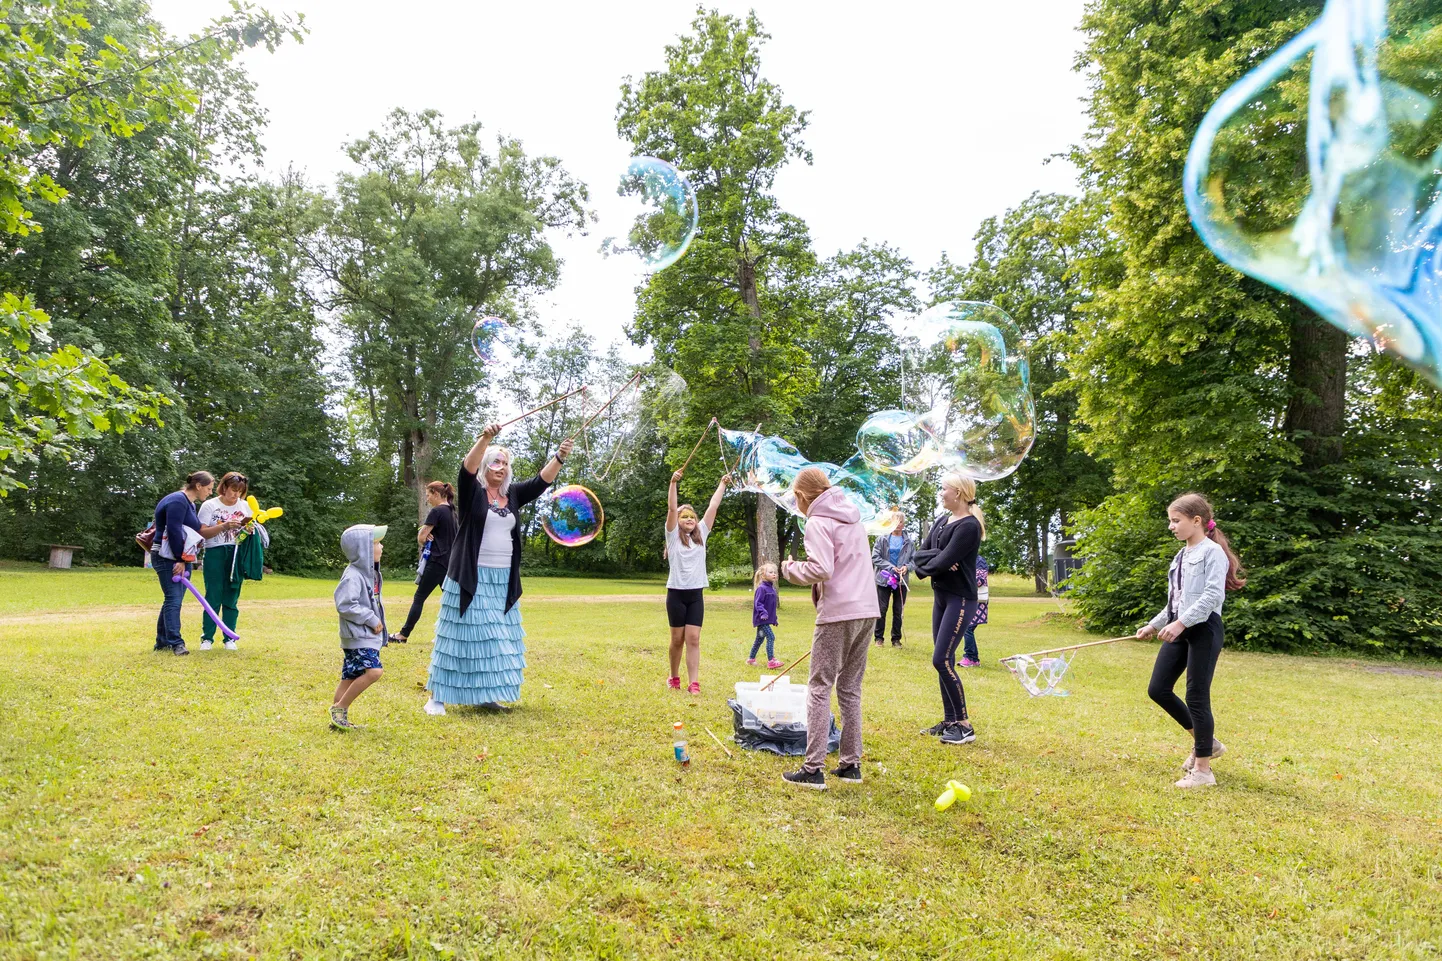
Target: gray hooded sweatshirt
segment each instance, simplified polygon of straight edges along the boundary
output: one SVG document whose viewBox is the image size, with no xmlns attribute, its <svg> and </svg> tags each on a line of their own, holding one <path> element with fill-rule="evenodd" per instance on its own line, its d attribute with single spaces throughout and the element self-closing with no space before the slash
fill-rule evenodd
<svg viewBox="0 0 1442 961">
<path fill-rule="evenodd" d="M 373 525 L 360 524 L 350 527 L 341 536 L 341 547 L 349 562 L 334 593 L 335 606 L 339 616 L 339 633 L 343 649 L 379 649 L 386 644 L 384 612 L 380 591 L 380 572 L 373 558 Z"/>
</svg>

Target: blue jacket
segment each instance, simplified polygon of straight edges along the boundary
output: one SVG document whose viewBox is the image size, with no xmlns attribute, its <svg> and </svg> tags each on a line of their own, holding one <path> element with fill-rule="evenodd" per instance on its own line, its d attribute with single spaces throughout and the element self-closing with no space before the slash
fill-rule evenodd
<svg viewBox="0 0 1442 961">
<path fill-rule="evenodd" d="M 182 490 L 167 495 L 157 503 L 154 513 L 154 520 L 156 533 L 153 548 L 161 557 L 171 560 L 181 560 L 186 540 L 184 528 L 189 527 L 198 533 L 201 527 L 194 503 Z"/>
</svg>

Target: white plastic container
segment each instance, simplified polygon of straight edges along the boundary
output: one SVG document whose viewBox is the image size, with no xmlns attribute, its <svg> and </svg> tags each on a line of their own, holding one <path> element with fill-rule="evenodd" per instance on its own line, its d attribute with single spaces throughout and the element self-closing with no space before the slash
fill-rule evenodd
<svg viewBox="0 0 1442 961">
<path fill-rule="evenodd" d="M 805 686 L 794 686 L 789 683 L 789 676 L 783 676 L 767 691 L 760 690 L 775 677 L 763 675 L 759 682 L 739 682 L 735 685 L 736 701 L 755 718 L 757 723 L 769 726 L 788 725 L 800 725 L 804 729 L 806 722 L 807 690 Z"/>
</svg>

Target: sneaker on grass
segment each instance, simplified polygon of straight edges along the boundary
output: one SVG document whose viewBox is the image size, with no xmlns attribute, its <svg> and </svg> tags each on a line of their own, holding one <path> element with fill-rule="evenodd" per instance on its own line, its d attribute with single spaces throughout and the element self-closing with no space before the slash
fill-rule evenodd
<svg viewBox="0 0 1442 961">
<path fill-rule="evenodd" d="M 670 690 L 681 690 L 681 682 L 679 676 L 673 676 L 668 679 L 667 685 Z"/>
<path fill-rule="evenodd" d="M 424 712 L 429 715 L 438 716 L 442 716 L 446 714 L 445 706 L 431 697 L 426 703 L 423 708 Z"/>
<path fill-rule="evenodd" d="M 237 650 L 237 645 L 235 641 L 227 639 L 223 643 L 223 648 L 229 651 L 233 651 Z"/>
<path fill-rule="evenodd" d="M 851 785 L 861 784 L 863 780 L 862 772 L 858 764 L 841 766 L 828 772 L 841 783 Z"/>
<path fill-rule="evenodd" d="M 1175 787 L 1186 789 L 1216 786 L 1215 776 L 1210 771 L 1204 772 L 1193 769 L 1175 783 Z"/>
<path fill-rule="evenodd" d="M 347 714 L 347 708 L 337 705 L 332 705 L 330 709 L 330 721 L 332 726 L 340 730 L 349 730 L 355 727 L 348 719 Z"/>
<path fill-rule="evenodd" d="M 692 681 L 687 688 L 687 693 L 693 695 L 700 695 L 700 687 L 699 682 Z"/>
<path fill-rule="evenodd" d="M 820 770 L 809 772 L 802 767 L 795 771 L 783 773 L 782 778 L 786 783 L 796 786 L 825 791 L 827 787 L 824 775 Z"/>
<path fill-rule="evenodd" d="M 176 656 L 188 655 L 190 653 L 183 641 L 171 647 L 172 653 Z"/>
<path fill-rule="evenodd" d="M 1214 738 L 1212 744 L 1212 750 L 1211 759 L 1215 760 L 1221 756 L 1226 750 L 1223 744 L 1218 740 Z M 1195 747 L 1187 759 L 1182 766 L 1182 770 L 1189 773 L 1194 769 L 1196 760 Z"/>
<path fill-rule="evenodd" d="M 199 651 L 210 651 L 213 647 L 213 641 L 209 639 L 204 639 L 199 646 Z"/>
<path fill-rule="evenodd" d="M 945 732 L 950 722 L 942 721 L 934 725 L 919 732 L 922 736 L 928 736 L 939 737 Z"/>
<path fill-rule="evenodd" d="M 941 743 L 948 745 L 960 745 L 972 742 L 976 739 L 976 734 L 970 725 L 963 722 L 952 722 L 940 736 Z"/>
</svg>

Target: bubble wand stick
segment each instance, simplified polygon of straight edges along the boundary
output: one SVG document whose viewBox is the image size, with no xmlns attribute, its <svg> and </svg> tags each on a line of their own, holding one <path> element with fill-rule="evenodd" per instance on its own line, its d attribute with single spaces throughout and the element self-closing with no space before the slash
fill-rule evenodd
<svg viewBox="0 0 1442 961">
<path fill-rule="evenodd" d="M 809 648 L 805 653 L 780 672 L 774 679 L 758 690 L 763 691 L 769 690 L 781 677 L 786 675 L 795 667 L 810 655 L 811 651 Z"/>
<path fill-rule="evenodd" d="M 606 403 L 587 419 L 577 431 L 568 439 L 573 440 L 580 433 L 585 430 L 627 390 L 634 383 L 639 381 L 642 375 L 642 371 L 638 371 L 635 375 L 627 381 L 625 385 L 608 399 Z"/>
<path fill-rule="evenodd" d="M 708 434 L 712 426 L 718 424 L 717 418 L 713 417 L 706 426 L 697 442 L 679 470 L 684 471 L 699 450 L 702 443 Z"/>
<path fill-rule="evenodd" d="M 557 404 L 578 393 L 586 392 L 589 388 L 589 385 L 582 385 L 581 387 L 541 405 L 502 423 L 498 426 L 503 428 L 519 421 L 533 414 Z"/>
</svg>

